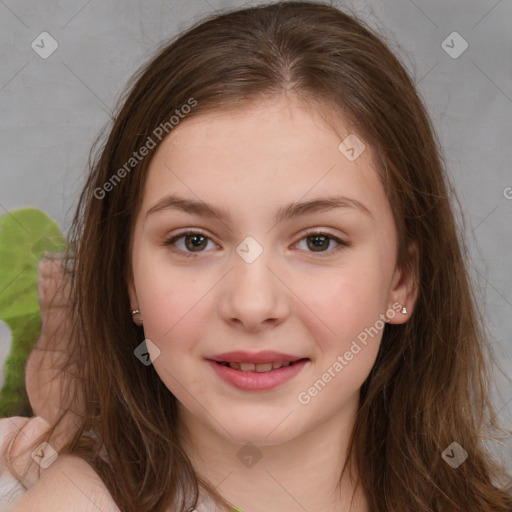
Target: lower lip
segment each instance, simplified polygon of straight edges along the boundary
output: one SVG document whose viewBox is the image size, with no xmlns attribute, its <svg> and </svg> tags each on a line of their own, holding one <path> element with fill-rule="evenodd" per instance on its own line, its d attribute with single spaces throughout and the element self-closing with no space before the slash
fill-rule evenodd
<svg viewBox="0 0 512 512">
<path fill-rule="evenodd" d="M 299 373 L 309 360 L 303 359 L 291 365 L 267 372 L 245 372 L 233 369 L 231 367 L 223 365 L 211 360 L 207 361 L 213 368 L 221 379 L 239 389 L 247 391 L 262 391 L 272 389 L 280 385 L 289 380 Z"/>
</svg>

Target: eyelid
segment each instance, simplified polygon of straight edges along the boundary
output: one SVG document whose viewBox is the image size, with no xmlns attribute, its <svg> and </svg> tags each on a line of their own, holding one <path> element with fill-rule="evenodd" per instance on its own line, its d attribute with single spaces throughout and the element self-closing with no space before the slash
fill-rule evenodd
<svg viewBox="0 0 512 512">
<path fill-rule="evenodd" d="M 200 228 L 183 228 L 183 229 L 173 233 L 172 237 L 168 238 L 167 238 L 166 242 L 170 241 L 171 240 L 179 238 L 182 236 L 192 234 L 199 234 L 212 240 L 214 239 L 207 233 L 207 232 Z"/>
</svg>

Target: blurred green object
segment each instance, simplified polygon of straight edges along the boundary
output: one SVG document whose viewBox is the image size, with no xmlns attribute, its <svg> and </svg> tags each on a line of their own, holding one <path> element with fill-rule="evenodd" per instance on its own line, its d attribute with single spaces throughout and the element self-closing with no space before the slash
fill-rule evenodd
<svg viewBox="0 0 512 512">
<path fill-rule="evenodd" d="M 41 319 L 37 290 L 38 264 L 46 252 L 62 252 L 65 248 L 65 242 L 56 222 L 40 210 L 32 208 L 25 208 L 9 212 L 0 217 L 0 319 L 8 325 L 12 335 L 10 350 L 6 358 L 4 368 L 5 383 L 0 393 L 0 417 L 21 416 L 33 416 L 32 410 L 26 392 L 24 378 L 25 363 L 40 333 Z"/>
</svg>

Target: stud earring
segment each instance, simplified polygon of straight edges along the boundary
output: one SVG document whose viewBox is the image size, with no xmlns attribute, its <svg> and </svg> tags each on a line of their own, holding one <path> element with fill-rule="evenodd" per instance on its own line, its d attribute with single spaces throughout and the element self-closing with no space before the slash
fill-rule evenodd
<svg viewBox="0 0 512 512">
<path fill-rule="evenodd" d="M 403 314 L 407 314 L 407 308 L 404 306 L 401 311 Z"/>
<path fill-rule="evenodd" d="M 135 317 L 135 315 L 141 314 L 140 310 L 138 309 L 136 309 L 131 311 L 132 317 Z M 139 324 L 137 325 L 142 325 L 143 321 L 142 317 L 141 317 L 136 321 L 134 318 L 135 323 Z"/>
</svg>

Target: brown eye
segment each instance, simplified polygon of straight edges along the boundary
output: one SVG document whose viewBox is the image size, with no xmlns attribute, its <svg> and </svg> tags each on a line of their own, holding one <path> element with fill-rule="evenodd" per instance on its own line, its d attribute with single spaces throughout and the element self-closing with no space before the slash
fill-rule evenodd
<svg viewBox="0 0 512 512">
<path fill-rule="evenodd" d="M 323 251 L 328 248 L 331 238 L 324 235 L 316 235 L 307 237 L 308 243 L 308 248 L 314 251 Z"/>
<path fill-rule="evenodd" d="M 187 235 L 184 237 L 185 241 L 185 245 L 190 251 L 194 252 L 201 251 L 207 244 L 206 242 L 208 239 L 202 235 L 198 234 L 194 234 L 192 235 Z"/>
<path fill-rule="evenodd" d="M 177 252 L 184 256 L 194 256 L 194 253 L 198 253 L 205 252 L 205 249 L 210 241 L 214 245 L 215 245 L 209 238 L 200 232 L 192 231 L 184 232 L 166 241 L 165 245 L 169 247 L 173 252 Z"/>
<path fill-rule="evenodd" d="M 330 254 L 338 251 L 339 250 L 350 246 L 350 244 L 336 237 L 332 236 L 327 233 L 317 232 L 305 236 L 299 241 L 299 245 L 306 239 L 306 248 L 302 249 L 308 252 L 323 253 Z M 333 241 L 336 245 L 331 249 Z"/>
</svg>

